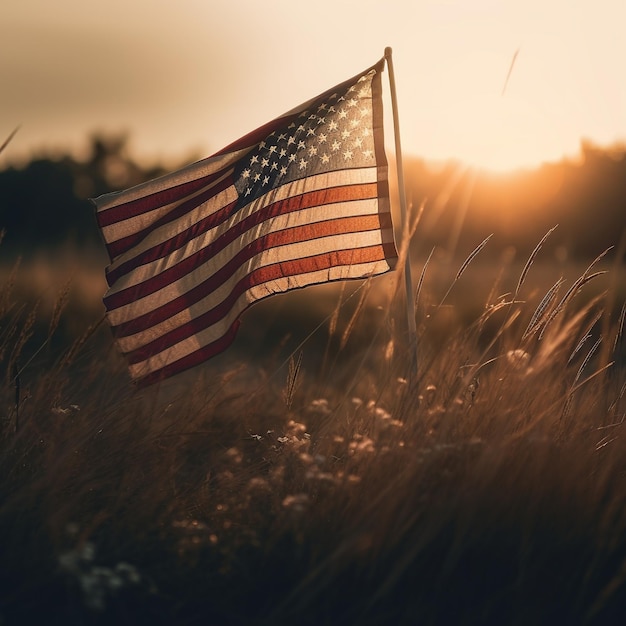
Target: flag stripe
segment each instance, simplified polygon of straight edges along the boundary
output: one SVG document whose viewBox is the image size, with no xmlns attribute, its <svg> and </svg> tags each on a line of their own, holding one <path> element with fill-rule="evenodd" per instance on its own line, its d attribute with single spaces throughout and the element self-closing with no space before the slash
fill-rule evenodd
<svg viewBox="0 0 626 626">
<path fill-rule="evenodd" d="M 131 250 L 138 245 L 151 233 L 173 222 L 182 220 L 186 215 L 195 209 L 211 201 L 219 200 L 222 195 L 225 203 L 235 203 L 237 196 L 232 185 L 232 169 L 211 188 L 163 209 L 156 209 L 149 214 L 140 216 L 106 227 L 103 232 L 110 242 L 109 247 L 110 256 L 114 259 Z"/>
<path fill-rule="evenodd" d="M 170 206 L 181 199 L 211 188 L 224 175 L 225 171 L 221 170 L 201 178 L 185 182 L 171 188 L 167 188 L 113 207 L 98 213 L 98 223 L 103 230 L 108 226 L 120 223 L 138 216 L 142 216 L 156 210 L 169 210 Z"/>
<path fill-rule="evenodd" d="M 224 306 L 225 313 L 211 326 L 197 322 L 193 331 L 187 338 L 158 353 L 153 354 L 143 361 L 135 361 L 136 357 L 132 353 L 126 357 L 133 361 L 130 368 L 134 376 L 146 376 L 162 370 L 165 363 L 171 363 L 179 372 L 193 364 L 185 365 L 197 351 L 201 351 L 205 359 L 226 349 L 234 338 L 234 333 L 225 345 L 219 340 L 227 336 L 232 326 L 232 321 L 251 305 L 271 295 L 291 289 L 290 282 L 291 277 L 298 277 L 298 282 L 303 286 L 350 278 L 364 278 L 370 275 L 377 274 L 389 268 L 386 259 L 396 251 L 392 243 L 359 249 L 358 251 L 344 250 L 334 252 L 332 260 L 327 254 L 264 267 L 244 277 L 237 285 L 231 296 L 229 306 Z M 268 282 L 272 282 L 273 290 L 265 287 Z"/>
<path fill-rule="evenodd" d="M 117 280 L 105 298 L 106 307 L 117 308 L 155 292 L 187 275 L 191 271 L 199 268 L 210 261 L 213 266 L 219 264 L 223 257 L 220 253 L 229 247 L 237 238 L 245 235 L 250 238 L 277 228 L 271 221 L 267 224 L 260 222 L 254 225 L 254 216 L 251 216 L 251 223 L 244 221 L 235 227 L 219 235 L 210 236 L 205 234 L 195 248 L 207 241 L 211 242 L 180 261 L 178 255 L 172 255 L 173 264 L 165 260 L 157 259 L 156 266 L 143 266 Z M 357 199 L 353 200 L 375 199 L 375 186 L 368 186 L 364 189 L 351 189 Z M 309 193 L 292 200 L 296 211 L 301 210 L 298 204 L 304 209 L 318 207 L 308 202 L 312 199 Z M 282 201 L 276 208 L 279 212 L 284 203 Z M 315 221 L 313 216 L 309 221 Z M 242 239 L 242 245 L 247 240 Z M 271 206 L 268 211 L 272 213 Z"/>
<path fill-rule="evenodd" d="M 184 309 L 159 323 L 138 330 L 137 333 L 117 338 L 118 346 L 123 353 L 130 353 L 190 322 L 195 318 L 203 315 L 220 305 L 230 297 L 237 284 L 252 272 L 245 268 L 241 268 L 232 277 L 230 281 L 222 285 L 209 297 L 199 300 L 196 305 Z M 281 267 L 284 272 L 290 262 L 301 264 L 297 267 L 305 268 L 309 274 L 319 271 L 320 259 L 339 258 L 331 256 L 335 251 L 326 249 L 316 250 L 317 254 L 312 256 L 293 257 L 294 245 L 290 250 L 276 249 L 273 254 L 268 252 L 261 254 L 255 262 L 253 271 L 258 272 L 267 267 Z M 369 274 L 369 269 L 362 267 L 358 268 L 343 268 L 343 274 L 349 273 L 351 277 L 363 277 Z M 364 247 L 371 248 L 382 245 L 384 249 L 389 250 L 384 246 L 390 246 L 389 242 L 383 242 L 380 237 L 376 237 L 369 233 L 367 243 L 372 244 Z M 357 262 L 363 253 L 363 248 L 353 250 L 352 258 Z M 308 283 L 299 284 L 292 278 L 289 283 L 291 287 L 301 287 Z M 328 279 L 328 271 L 318 282 Z"/>
<path fill-rule="evenodd" d="M 189 212 L 177 211 L 173 219 L 157 223 L 146 232 L 135 235 L 140 240 L 133 247 L 117 257 L 108 269 L 107 276 L 113 274 L 115 280 L 109 278 L 110 287 L 117 279 L 117 267 L 139 256 L 150 248 L 165 244 L 169 240 L 191 229 L 197 230 L 196 224 L 207 217 L 207 211 L 211 208 L 215 227 L 224 222 L 232 212 L 237 195 L 234 187 L 230 187 L 212 199 L 210 204 L 201 204 Z M 281 186 L 262 197 L 262 201 L 233 214 L 229 222 L 229 226 L 234 226 L 257 207 L 262 206 L 262 202 L 273 202 L 309 192 L 338 187 L 345 187 L 346 177 L 340 172 L 330 172 L 309 177 L 305 179 Z M 356 184 L 370 182 L 377 182 L 377 171 L 373 168 L 362 168 L 351 171 L 350 184 Z M 378 195 L 385 191 L 379 184 Z M 215 232 L 214 237 L 220 236 L 222 232 Z M 184 220 L 178 218 L 182 217 L 182 213 L 186 214 Z"/>
<path fill-rule="evenodd" d="M 346 202 L 375 198 L 377 194 L 377 187 L 375 183 L 367 185 L 354 185 L 302 194 L 264 206 L 259 210 L 246 217 L 232 227 L 211 233 L 212 244 L 203 251 L 194 251 L 208 238 L 204 235 L 225 221 L 230 215 L 230 205 L 219 211 L 197 222 L 168 240 L 146 249 L 136 256 L 110 270 L 107 275 L 110 286 L 114 285 L 118 280 L 141 267 L 143 271 L 134 273 L 134 284 L 141 282 L 154 271 L 149 264 L 173 255 L 180 250 L 180 254 L 175 254 L 176 262 L 180 263 L 184 260 L 197 266 L 207 254 L 216 254 L 227 245 L 248 231 L 276 217 L 310 208 L 335 204 L 342 200 Z M 159 271 L 169 268 L 170 263 L 162 263 L 158 266 Z M 190 242 L 194 242 L 194 246 L 187 246 Z M 182 267 L 181 272 L 187 271 Z M 114 288 L 113 292 L 120 291 Z"/>
<path fill-rule="evenodd" d="M 320 224 L 306 225 L 278 231 L 257 239 L 242 247 L 235 246 L 236 252 L 227 261 L 214 264 L 218 269 L 198 276 L 197 280 L 174 286 L 167 290 L 167 298 L 161 293 L 149 299 L 133 300 L 124 308 L 109 307 L 109 320 L 115 331 L 116 336 L 126 336 L 138 332 L 163 321 L 198 302 L 207 296 L 218 297 L 213 292 L 233 276 L 239 267 L 248 272 L 251 265 L 261 263 L 263 258 L 257 260 L 257 255 L 275 256 L 282 255 L 286 261 L 290 254 L 301 257 L 309 255 L 311 250 L 322 252 L 332 251 L 332 246 L 342 243 L 348 248 L 357 246 L 352 245 L 356 235 L 362 233 L 363 245 L 370 245 L 370 237 L 366 230 L 374 231 L 373 235 L 380 240 L 380 216 L 375 215 L 362 218 L 347 218 L 332 221 L 323 232 L 332 233 L 332 237 L 319 235 Z M 387 240 L 392 237 L 391 228 L 386 228 Z M 119 323 L 119 319 L 128 321 Z"/>
<path fill-rule="evenodd" d="M 109 211 L 118 207 L 123 207 L 131 204 L 135 201 L 141 201 L 147 203 L 143 206 L 147 212 L 160 207 L 164 204 L 158 200 L 162 197 L 167 198 L 168 191 L 173 188 L 184 190 L 187 183 L 193 184 L 197 181 L 210 179 L 216 174 L 226 171 L 249 152 L 249 148 L 226 155 L 214 155 L 188 165 L 179 170 L 135 186 L 127 190 L 109 193 L 94 200 L 98 213 L 105 214 Z M 190 193 L 177 194 L 182 198 Z M 167 194 L 159 197 L 160 193 Z"/>
<path fill-rule="evenodd" d="M 146 387 L 176 374 L 187 370 L 198 365 L 224 351 L 231 345 L 236 337 L 237 332 L 241 323 L 237 318 L 231 325 L 229 329 L 220 337 L 211 343 L 207 344 L 179 359 L 168 363 L 160 368 L 155 368 L 148 373 L 144 375 L 145 368 L 133 366 L 129 367 L 130 372 L 133 377 L 137 379 L 137 383 L 139 387 Z"/>
<path fill-rule="evenodd" d="M 219 302 L 226 297 L 232 285 L 252 269 L 277 262 L 288 261 L 291 257 L 298 258 L 331 251 L 336 243 L 347 243 L 350 249 L 394 240 L 390 229 L 376 233 L 350 233 L 350 241 L 344 234 L 312 241 L 293 242 L 288 245 L 262 251 L 249 259 L 232 259 L 240 249 L 235 247 L 230 257 L 232 266 L 228 274 L 224 269 L 221 275 L 215 276 L 215 271 L 210 270 L 197 276 L 197 282 L 179 284 L 177 288 L 168 288 L 166 292 L 155 294 L 121 308 L 109 311 L 109 321 L 120 338 L 120 342 L 125 342 L 121 337 L 135 336 L 134 342 L 144 343 L 148 341 L 135 334 L 150 329 L 151 334 L 155 336 L 166 332 L 186 319 L 183 312 L 192 304 L 195 311 L 208 308 L 208 304 Z M 171 307 L 166 311 L 162 310 L 165 305 Z M 213 270 L 219 269 L 225 262 Z"/>
<path fill-rule="evenodd" d="M 234 285 L 227 298 L 214 307 L 165 334 L 133 351 L 127 353 L 129 362 L 133 364 L 147 360 L 152 355 L 156 355 L 205 329 L 209 329 L 227 316 L 238 299 L 251 288 L 279 280 L 265 291 L 267 296 L 290 289 L 283 280 L 303 274 L 312 274 L 333 267 L 358 265 L 383 260 L 384 250 L 382 245 L 322 254 L 278 263 L 259 268 L 247 274 Z M 358 275 L 364 276 L 361 268 Z"/>
</svg>

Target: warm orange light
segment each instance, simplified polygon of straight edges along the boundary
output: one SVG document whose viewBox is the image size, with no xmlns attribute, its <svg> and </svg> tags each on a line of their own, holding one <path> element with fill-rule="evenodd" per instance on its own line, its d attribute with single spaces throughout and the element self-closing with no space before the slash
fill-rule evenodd
<svg viewBox="0 0 626 626">
<path fill-rule="evenodd" d="M 564 144 L 558 125 L 548 123 L 544 112 L 529 103 L 510 94 L 505 93 L 477 95 L 455 104 L 443 114 L 448 122 L 448 134 L 446 138 L 453 152 L 450 156 L 459 159 L 471 166 L 496 171 L 506 171 L 527 167 L 535 167 L 546 161 L 557 161 L 565 155 Z"/>
</svg>

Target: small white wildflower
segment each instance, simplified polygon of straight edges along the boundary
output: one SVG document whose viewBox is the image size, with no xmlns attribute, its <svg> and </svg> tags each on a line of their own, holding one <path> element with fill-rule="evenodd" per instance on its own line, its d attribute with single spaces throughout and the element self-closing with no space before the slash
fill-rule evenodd
<svg viewBox="0 0 626 626">
<path fill-rule="evenodd" d="M 296 422 L 293 420 L 289 420 L 288 424 L 287 425 L 290 430 L 297 434 L 306 432 L 307 428 L 305 424 L 300 423 Z"/>
<path fill-rule="evenodd" d="M 361 407 L 363 405 L 363 401 L 361 398 L 357 397 L 353 397 L 351 400 L 352 404 L 357 408 Z"/>
<path fill-rule="evenodd" d="M 519 371 L 527 369 L 530 359 L 530 355 L 525 351 L 521 349 L 509 350 L 506 355 L 507 361 L 513 368 Z"/>
<path fill-rule="evenodd" d="M 325 415 L 331 414 L 331 410 L 328 404 L 328 400 L 324 398 L 320 398 L 312 401 L 309 407 L 311 411 Z"/>
<path fill-rule="evenodd" d="M 248 483 L 248 489 L 263 490 L 269 489 L 268 481 L 261 477 L 252 477 Z"/>
<path fill-rule="evenodd" d="M 243 458 L 241 452 L 235 447 L 230 447 L 226 452 L 226 456 L 233 460 L 236 464 L 241 462 Z"/>
<path fill-rule="evenodd" d="M 295 512 L 304 512 L 309 503 L 309 496 L 304 493 L 289 495 L 284 498 L 282 502 L 282 506 L 287 509 L 291 510 Z"/>
<path fill-rule="evenodd" d="M 353 454 L 357 452 L 363 452 L 370 453 L 375 451 L 374 441 L 368 437 L 360 435 L 355 435 L 355 440 L 352 441 L 349 446 L 350 452 Z"/>
<path fill-rule="evenodd" d="M 376 407 L 375 411 L 374 412 L 376 416 L 380 419 L 384 420 L 388 420 L 391 418 L 391 414 L 381 407 Z"/>
</svg>

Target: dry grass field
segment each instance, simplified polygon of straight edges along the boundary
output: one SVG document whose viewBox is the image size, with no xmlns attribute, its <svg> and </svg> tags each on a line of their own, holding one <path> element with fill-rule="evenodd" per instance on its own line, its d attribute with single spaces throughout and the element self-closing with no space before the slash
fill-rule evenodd
<svg viewBox="0 0 626 626">
<path fill-rule="evenodd" d="M 549 240 L 528 262 L 482 261 L 481 255 L 450 263 L 436 257 L 417 265 L 418 374 L 411 373 L 402 297 L 394 293 L 396 277 L 386 276 L 365 284 L 314 288 L 274 298 L 247 311 L 239 339 L 225 355 L 159 386 L 134 390 L 102 318 L 103 277 L 97 263 L 44 260 L 3 272 L 0 293 L 0 354 L 3 370 L 0 422 L 0 624 L 169 624 L 262 625 L 622 624 L 626 610 L 626 358 L 623 268 L 602 257 L 594 267 L 548 262 Z"/>
</svg>

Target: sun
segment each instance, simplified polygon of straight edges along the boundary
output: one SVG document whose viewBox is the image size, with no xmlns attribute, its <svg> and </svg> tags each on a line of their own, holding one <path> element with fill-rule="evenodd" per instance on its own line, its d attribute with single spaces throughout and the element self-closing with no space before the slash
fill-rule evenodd
<svg viewBox="0 0 626 626">
<path fill-rule="evenodd" d="M 536 102 L 527 101 L 511 94 L 497 94 L 493 93 L 473 96 L 456 103 L 442 113 L 446 123 L 445 141 L 451 156 L 477 168 L 500 172 L 539 166 L 542 162 L 559 160 L 565 155 L 563 135 L 558 122 Z"/>
</svg>

